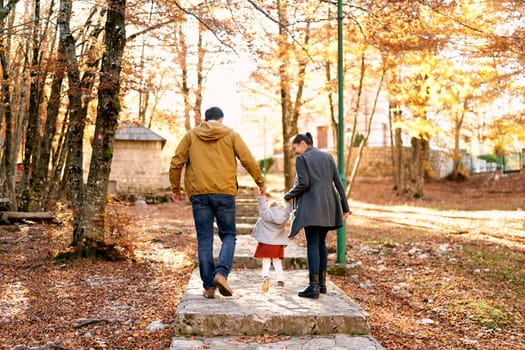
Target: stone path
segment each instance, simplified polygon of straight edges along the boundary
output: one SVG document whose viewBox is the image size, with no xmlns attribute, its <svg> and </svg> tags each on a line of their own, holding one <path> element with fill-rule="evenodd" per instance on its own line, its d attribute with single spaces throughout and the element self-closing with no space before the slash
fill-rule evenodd
<svg viewBox="0 0 525 350">
<path fill-rule="evenodd" d="M 262 293 L 260 287 L 262 282 L 260 260 L 253 258 L 256 242 L 249 234 L 258 214 L 255 196 L 239 197 L 238 202 L 238 220 L 239 224 L 235 259 L 233 269 L 228 279 L 233 291 L 233 297 L 223 297 L 217 291 L 215 299 L 202 298 L 202 286 L 197 267 L 192 275 L 176 312 L 174 326 L 175 336 L 169 350 L 209 349 L 336 349 L 361 350 L 384 349 L 371 335 L 367 314 L 337 286 L 328 280 L 327 284 L 328 294 L 322 294 L 318 300 L 297 297 L 297 292 L 307 284 L 306 254 L 304 249 L 292 242 L 285 250 L 285 288 L 279 288 L 273 279 L 268 293 Z M 219 240 L 216 237 L 215 256 L 218 256 Z"/>
</svg>

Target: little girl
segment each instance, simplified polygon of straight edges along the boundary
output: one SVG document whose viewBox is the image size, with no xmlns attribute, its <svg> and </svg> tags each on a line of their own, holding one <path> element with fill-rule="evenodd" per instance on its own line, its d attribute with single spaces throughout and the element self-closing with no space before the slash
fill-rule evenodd
<svg viewBox="0 0 525 350">
<path fill-rule="evenodd" d="M 272 201 L 267 209 L 266 196 L 258 196 L 258 208 L 260 217 L 257 221 L 253 230 L 252 235 L 258 242 L 254 257 L 262 259 L 262 269 L 263 283 L 261 288 L 263 292 L 267 292 L 269 287 L 270 280 L 269 279 L 270 265 L 273 264 L 277 277 L 277 286 L 284 287 L 282 260 L 284 257 L 284 249 L 288 244 L 288 239 L 285 230 L 285 225 L 289 218 L 291 211 L 291 205 L 287 203 L 278 201 Z"/>
</svg>

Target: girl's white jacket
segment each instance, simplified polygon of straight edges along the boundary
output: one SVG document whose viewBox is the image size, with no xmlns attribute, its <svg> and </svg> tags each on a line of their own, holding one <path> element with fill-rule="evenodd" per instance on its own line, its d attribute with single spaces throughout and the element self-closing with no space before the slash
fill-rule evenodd
<svg viewBox="0 0 525 350">
<path fill-rule="evenodd" d="M 251 234 L 258 242 L 273 245 L 288 245 L 288 241 L 287 234 L 285 230 L 285 226 L 290 216 L 291 210 L 291 205 L 287 203 L 283 203 L 283 206 L 275 206 L 267 208 L 266 196 L 258 196 L 258 208 L 260 217 L 259 217 Z"/>
</svg>

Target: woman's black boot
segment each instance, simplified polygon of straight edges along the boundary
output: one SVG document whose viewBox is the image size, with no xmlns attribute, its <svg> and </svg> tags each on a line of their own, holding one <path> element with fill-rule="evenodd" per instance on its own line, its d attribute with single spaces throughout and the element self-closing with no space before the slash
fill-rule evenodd
<svg viewBox="0 0 525 350">
<path fill-rule="evenodd" d="M 325 294 L 327 293 L 326 280 L 326 271 L 321 271 L 320 275 L 319 276 L 319 292 L 323 294 Z"/>
<path fill-rule="evenodd" d="M 298 293 L 298 296 L 307 298 L 318 299 L 319 297 L 319 275 L 317 274 L 310 274 L 309 277 L 310 283 L 308 287 Z"/>
</svg>

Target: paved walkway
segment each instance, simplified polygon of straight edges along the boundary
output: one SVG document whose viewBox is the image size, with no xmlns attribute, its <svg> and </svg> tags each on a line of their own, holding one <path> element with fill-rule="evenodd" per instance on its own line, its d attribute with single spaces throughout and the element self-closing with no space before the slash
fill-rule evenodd
<svg viewBox="0 0 525 350">
<path fill-rule="evenodd" d="M 307 276 L 307 270 L 285 271 L 285 288 L 276 287 L 276 280 L 271 280 L 270 289 L 267 293 L 262 293 L 260 288 L 262 279 L 259 270 L 241 270 L 232 272 L 228 280 L 235 294 L 231 297 L 222 297 L 218 292 L 215 299 L 206 299 L 202 297 L 202 284 L 197 270 L 193 274 L 177 310 L 175 324 L 176 334 L 188 335 L 221 336 L 227 331 L 229 335 L 247 335 L 282 334 L 303 336 L 313 334 L 329 334 L 333 333 L 356 334 L 369 334 L 369 327 L 367 317 L 360 307 L 346 296 L 346 295 L 330 281 L 327 286 L 329 292 L 317 300 L 299 297 L 296 292 L 304 287 Z"/>
<path fill-rule="evenodd" d="M 218 292 L 215 299 L 206 299 L 202 297 L 202 286 L 197 269 L 192 275 L 184 295 L 177 309 L 174 325 L 177 337 L 173 338 L 170 350 L 209 349 L 289 349 L 329 349 L 370 350 L 383 349 L 379 343 L 371 336 L 366 313 L 331 281 L 327 283 L 328 293 L 315 300 L 297 297 L 297 291 L 304 287 L 308 270 L 285 271 L 286 284 L 284 288 L 277 287 L 273 279 L 267 294 L 260 291 L 260 270 L 233 270 L 228 281 L 233 290 L 233 297 L 223 297 Z M 278 340 L 265 343 L 270 340 Z"/>
<path fill-rule="evenodd" d="M 175 315 L 174 329 L 177 336 L 173 339 L 169 350 L 210 349 L 255 349 L 259 350 L 272 349 L 329 349 L 370 350 L 384 349 L 370 334 L 367 314 L 339 288 L 328 279 L 327 284 L 328 294 L 322 294 L 318 300 L 297 297 L 297 292 L 306 286 L 308 279 L 305 250 L 292 242 L 285 250 L 285 288 L 277 288 L 273 269 L 270 274 L 271 283 L 269 291 L 264 294 L 261 290 L 261 275 L 260 260 L 252 257 L 257 243 L 249 234 L 250 228 L 254 221 L 254 202 L 249 200 L 243 202 L 239 211 L 243 216 L 244 229 L 238 231 L 236 250 L 233 269 L 228 279 L 230 285 L 233 290 L 233 297 L 223 297 L 217 291 L 215 299 L 207 299 L 202 296 L 202 285 L 197 268 L 193 273 Z M 215 255 L 218 255 L 219 239 L 215 238 Z"/>
</svg>

